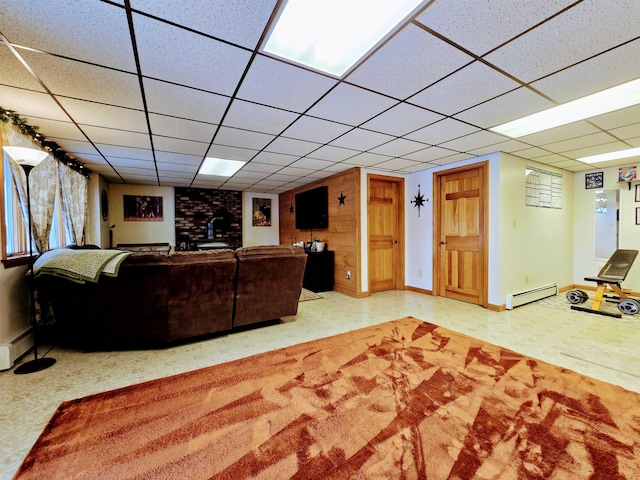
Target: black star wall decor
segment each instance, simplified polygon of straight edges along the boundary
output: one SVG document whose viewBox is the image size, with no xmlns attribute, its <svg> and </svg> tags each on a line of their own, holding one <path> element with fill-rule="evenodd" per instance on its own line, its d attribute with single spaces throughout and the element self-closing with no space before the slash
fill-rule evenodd
<svg viewBox="0 0 640 480">
<path fill-rule="evenodd" d="M 345 205 L 345 200 L 347 196 L 343 194 L 343 192 L 342 191 L 340 197 L 338 197 L 339 202 L 339 206 L 344 205 Z"/>
<path fill-rule="evenodd" d="M 289 208 L 289 213 L 292 214 L 294 213 L 294 207 L 292 203 Z"/>
<path fill-rule="evenodd" d="M 420 218 L 420 208 L 424 206 L 424 195 L 421 195 L 420 190 L 420 185 L 418 185 L 418 193 L 410 203 L 414 203 L 414 206 L 418 208 L 418 215 Z"/>
</svg>

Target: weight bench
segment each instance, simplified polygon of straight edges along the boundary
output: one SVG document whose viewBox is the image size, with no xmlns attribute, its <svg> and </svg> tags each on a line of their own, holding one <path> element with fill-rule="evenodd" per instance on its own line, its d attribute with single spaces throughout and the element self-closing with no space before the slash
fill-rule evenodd
<svg viewBox="0 0 640 480">
<path fill-rule="evenodd" d="M 626 292 L 622 289 L 621 284 L 624 280 L 633 264 L 638 253 L 638 250 L 631 250 L 617 249 L 595 277 L 584 277 L 585 280 L 597 283 L 596 293 L 593 299 L 591 308 L 581 307 L 577 305 L 586 302 L 589 298 L 587 293 L 578 289 L 570 290 L 566 295 L 568 301 L 572 304 L 571 309 L 621 318 L 621 314 L 612 313 L 600 311 L 600 307 L 603 301 L 610 301 L 618 303 L 618 309 L 621 313 L 634 315 L 640 312 L 640 302 L 634 299 L 629 297 L 628 291 Z M 615 296 L 605 295 L 607 288 L 616 294 Z"/>
</svg>

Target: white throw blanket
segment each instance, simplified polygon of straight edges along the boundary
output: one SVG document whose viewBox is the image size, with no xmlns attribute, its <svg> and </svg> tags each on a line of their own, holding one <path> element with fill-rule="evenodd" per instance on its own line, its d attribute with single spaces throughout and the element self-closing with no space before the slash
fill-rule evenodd
<svg viewBox="0 0 640 480">
<path fill-rule="evenodd" d="M 47 275 L 52 275 L 66 278 L 78 283 L 97 282 L 101 274 L 109 276 L 117 276 L 120 264 L 131 252 L 109 249 L 105 250 L 99 249 L 71 249 L 59 248 L 44 253 L 34 262 L 34 276 Z"/>
</svg>

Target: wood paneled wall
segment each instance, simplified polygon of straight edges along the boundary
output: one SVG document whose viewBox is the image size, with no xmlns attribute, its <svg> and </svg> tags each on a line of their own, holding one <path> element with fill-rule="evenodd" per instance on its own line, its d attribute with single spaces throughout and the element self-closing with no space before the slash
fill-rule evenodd
<svg viewBox="0 0 640 480">
<path fill-rule="evenodd" d="M 294 236 L 293 242 L 303 241 L 307 242 L 311 241 L 311 233 L 307 230 L 296 230 L 295 225 L 295 213 L 292 208 L 295 204 L 295 194 L 320 186 L 328 186 L 329 223 L 327 229 L 314 230 L 312 235 L 327 243 L 326 248 L 335 252 L 334 279 L 334 290 L 355 297 L 362 296 L 360 273 L 360 168 L 354 168 L 330 177 L 281 194 L 279 198 L 279 229 L 280 244 L 290 245 Z M 340 196 L 344 196 L 344 204 L 340 205 Z M 351 272 L 351 279 L 346 278 L 347 271 Z"/>
</svg>

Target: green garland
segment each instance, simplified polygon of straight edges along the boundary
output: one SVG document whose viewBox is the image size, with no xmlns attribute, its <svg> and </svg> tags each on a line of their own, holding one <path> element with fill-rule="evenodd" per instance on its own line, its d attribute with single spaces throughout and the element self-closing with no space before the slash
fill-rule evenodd
<svg viewBox="0 0 640 480">
<path fill-rule="evenodd" d="M 32 138 L 35 142 L 40 144 L 44 148 L 52 152 L 53 157 L 65 164 L 74 170 L 86 176 L 91 172 L 82 164 L 62 150 L 56 143 L 45 139 L 43 135 L 38 132 L 39 127 L 30 125 L 14 111 L 5 109 L 0 106 L 0 120 L 4 123 L 11 123 L 20 130 L 21 133 Z"/>
</svg>

